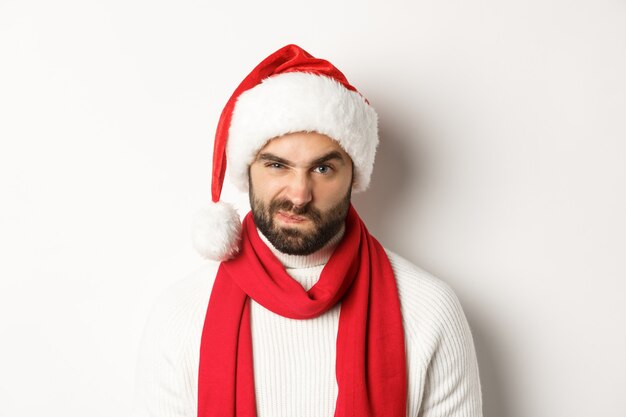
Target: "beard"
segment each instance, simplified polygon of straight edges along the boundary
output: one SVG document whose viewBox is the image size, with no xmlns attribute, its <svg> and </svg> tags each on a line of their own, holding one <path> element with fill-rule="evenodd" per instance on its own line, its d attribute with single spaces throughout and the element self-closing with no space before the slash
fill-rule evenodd
<svg viewBox="0 0 626 417">
<path fill-rule="evenodd" d="M 249 192 L 251 209 L 255 225 L 278 251 L 292 255 L 307 255 L 315 252 L 320 249 L 332 238 L 338 233 L 344 224 L 350 204 L 351 196 L 351 186 L 341 201 L 326 211 L 321 211 L 310 204 L 300 207 L 295 207 L 289 200 L 283 199 L 273 200 L 267 205 L 255 196 L 250 183 Z M 294 215 L 308 218 L 314 225 L 313 230 L 302 230 L 296 227 L 280 227 L 274 221 L 275 216 L 279 210 L 289 215 Z"/>
</svg>

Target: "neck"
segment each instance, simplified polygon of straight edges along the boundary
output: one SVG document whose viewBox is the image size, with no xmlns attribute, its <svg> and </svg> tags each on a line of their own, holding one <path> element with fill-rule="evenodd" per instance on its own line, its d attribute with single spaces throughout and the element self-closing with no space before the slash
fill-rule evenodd
<svg viewBox="0 0 626 417">
<path fill-rule="evenodd" d="M 322 248 L 317 251 L 307 255 L 293 255 L 284 253 L 275 248 L 262 232 L 257 228 L 259 236 L 283 265 L 286 269 L 295 269 L 308 268 L 323 265 L 327 263 L 336 247 L 343 237 L 345 230 L 345 225 L 343 225 L 337 234 L 330 239 Z"/>
</svg>

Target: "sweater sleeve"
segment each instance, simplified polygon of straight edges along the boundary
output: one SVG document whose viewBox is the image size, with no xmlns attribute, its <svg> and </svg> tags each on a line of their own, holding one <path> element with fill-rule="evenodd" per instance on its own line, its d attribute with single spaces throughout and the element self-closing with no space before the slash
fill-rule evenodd
<svg viewBox="0 0 626 417">
<path fill-rule="evenodd" d="M 482 401 L 478 367 L 475 349 L 469 325 L 456 295 L 447 284 L 439 282 L 435 303 L 437 313 L 434 317 L 433 351 L 427 366 L 422 405 L 419 412 L 418 417 L 482 417 Z"/>
<path fill-rule="evenodd" d="M 162 326 L 168 318 L 157 308 L 152 313 L 143 334 L 136 371 L 135 399 L 132 417 L 192 417 L 187 390 L 185 388 L 189 383 L 180 362 L 180 358 L 171 342 L 169 334 L 172 330 Z"/>
<path fill-rule="evenodd" d="M 144 330 L 136 369 L 134 402 L 132 417 L 195 417 L 197 412 L 197 373 L 200 337 L 203 321 L 215 271 L 210 266 L 201 268 L 169 288 L 161 295 L 154 305 Z"/>
<path fill-rule="evenodd" d="M 482 406 L 481 391 L 477 361 L 473 340 L 469 325 L 456 294 L 448 284 L 391 251 L 387 250 L 396 278 L 400 298 L 406 337 L 408 381 L 408 400 L 407 415 L 411 417 L 482 417 Z"/>
</svg>

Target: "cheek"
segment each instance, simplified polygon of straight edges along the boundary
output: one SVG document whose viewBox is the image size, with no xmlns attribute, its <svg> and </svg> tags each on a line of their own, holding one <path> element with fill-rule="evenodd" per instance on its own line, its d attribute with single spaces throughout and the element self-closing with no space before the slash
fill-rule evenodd
<svg viewBox="0 0 626 417">
<path fill-rule="evenodd" d="M 276 179 L 268 175 L 264 175 L 261 170 L 256 171 L 251 169 L 250 174 L 250 178 L 251 184 L 254 194 L 254 196 L 262 201 L 267 202 L 274 198 L 280 190 L 280 185 Z"/>
<path fill-rule="evenodd" d="M 350 188 L 350 181 L 349 177 L 346 181 L 342 180 L 329 183 L 321 183 L 317 184 L 314 194 L 314 198 L 317 202 L 317 205 L 321 208 L 329 208 L 334 206 L 344 199 Z"/>
</svg>

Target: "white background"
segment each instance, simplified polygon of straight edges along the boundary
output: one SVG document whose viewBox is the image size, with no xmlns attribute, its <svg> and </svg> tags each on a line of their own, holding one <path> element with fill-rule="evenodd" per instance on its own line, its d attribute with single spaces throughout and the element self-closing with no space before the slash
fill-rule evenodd
<svg viewBox="0 0 626 417">
<path fill-rule="evenodd" d="M 231 2 L 110 0 L 0 1 L 0 416 L 124 416 L 131 407 L 138 342 L 151 305 L 160 291 L 203 264 L 190 245 L 189 231 L 192 214 L 208 202 L 212 140 L 220 111 L 237 84 L 262 59 L 285 44 L 296 43 L 314 55 L 331 60 L 379 111 L 381 143 L 371 189 L 353 200 L 372 233 L 387 246 L 450 284 L 457 292 L 470 323 L 478 352 L 486 417 L 626 416 L 626 265 L 626 144 L 626 2 L 539 0 L 508 2 L 485 0 L 298 2 L 289 1 Z M 223 199 L 241 202 L 246 199 L 227 186 Z"/>
</svg>

